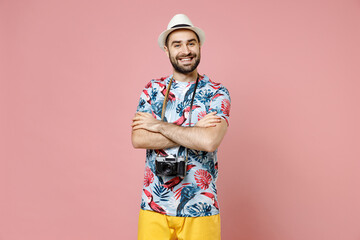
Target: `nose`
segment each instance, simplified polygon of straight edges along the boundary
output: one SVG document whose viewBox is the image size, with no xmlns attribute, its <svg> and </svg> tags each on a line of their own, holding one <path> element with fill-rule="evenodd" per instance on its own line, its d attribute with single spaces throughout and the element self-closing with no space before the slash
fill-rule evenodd
<svg viewBox="0 0 360 240">
<path fill-rule="evenodd" d="M 190 52 L 189 48 L 185 43 L 182 47 L 182 49 L 181 49 L 184 54 L 188 55 Z"/>
</svg>

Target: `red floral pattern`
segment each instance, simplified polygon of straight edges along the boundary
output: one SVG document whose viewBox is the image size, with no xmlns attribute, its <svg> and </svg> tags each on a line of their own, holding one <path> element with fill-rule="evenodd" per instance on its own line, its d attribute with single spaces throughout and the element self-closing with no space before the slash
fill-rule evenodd
<svg viewBox="0 0 360 240">
<path fill-rule="evenodd" d="M 211 182 L 212 178 L 209 172 L 206 171 L 202 169 L 200 169 L 195 172 L 195 179 L 198 186 L 205 190 L 206 189 L 208 188 Z"/>
<path fill-rule="evenodd" d="M 148 166 L 145 171 L 144 182 L 144 186 L 147 187 L 154 181 L 154 175 L 150 168 Z"/>
<path fill-rule="evenodd" d="M 226 116 L 229 116 L 230 108 L 230 101 L 227 99 L 223 99 L 221 103 L 221 108 L 223 112 Z"/>
</svg>

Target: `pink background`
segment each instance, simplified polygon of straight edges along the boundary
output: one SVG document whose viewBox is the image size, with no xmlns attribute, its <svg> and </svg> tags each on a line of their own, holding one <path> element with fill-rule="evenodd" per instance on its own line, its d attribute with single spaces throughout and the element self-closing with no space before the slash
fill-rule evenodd
<svg viewBox="0 0 360 240">
<path fill-rule="evenodd" d="M 232 100 L 230 129 L 219 150 L 219 198 L 222 214 L 222 234 L 224 240 L 360 240 L 360 153 L 359 149 L 360 5 L 358 0 L 197 1 L 169 1 L 31 0 L 0 0 L 0 105 L 1 109 L 0 178 L 0 240 L 95 240 L 136 239 L 137 223 L 144 169 L 145 150 L 133 150 L 130 139 L 131 123 L 142 88 L 150 79 L 170 75 L 171 67 L 167 58 L 157 45 L 157 37 L 175 13 L 185 13 L 206 32 L 207 39 L 202 49 L 202 61 L 198 70 L 229 88 Z"/>
</svg>

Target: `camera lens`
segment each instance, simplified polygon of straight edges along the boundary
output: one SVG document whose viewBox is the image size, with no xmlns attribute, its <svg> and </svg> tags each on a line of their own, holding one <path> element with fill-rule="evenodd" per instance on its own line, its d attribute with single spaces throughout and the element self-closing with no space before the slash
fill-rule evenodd
<svg viewBox="0 0 360 240">
<path fill-rule="evenodd" d="M 165 175 L 173 175 L 175 171 L 175 167 L 174 165 L 176 164 L 172 163 L 166 163 L 166 162 L 162 164 L 162 171 L 164 174 Z"/>
</svg>

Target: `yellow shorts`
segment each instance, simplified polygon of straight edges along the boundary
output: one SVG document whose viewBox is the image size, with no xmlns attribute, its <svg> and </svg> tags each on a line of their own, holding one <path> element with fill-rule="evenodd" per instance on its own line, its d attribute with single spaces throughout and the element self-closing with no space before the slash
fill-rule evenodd
<svg viewBox="0 0 360 240">
<path fill-rule="evenodd" d="M 138 240 L 210 240 L 221 240 L 220 231 L 220 215 L 207 216 L 203 217 L 181 217 L 169 216 L 158 213 L 151 211 L 144 210 L 140 210 L 138 228 Z"/>
</svg>

